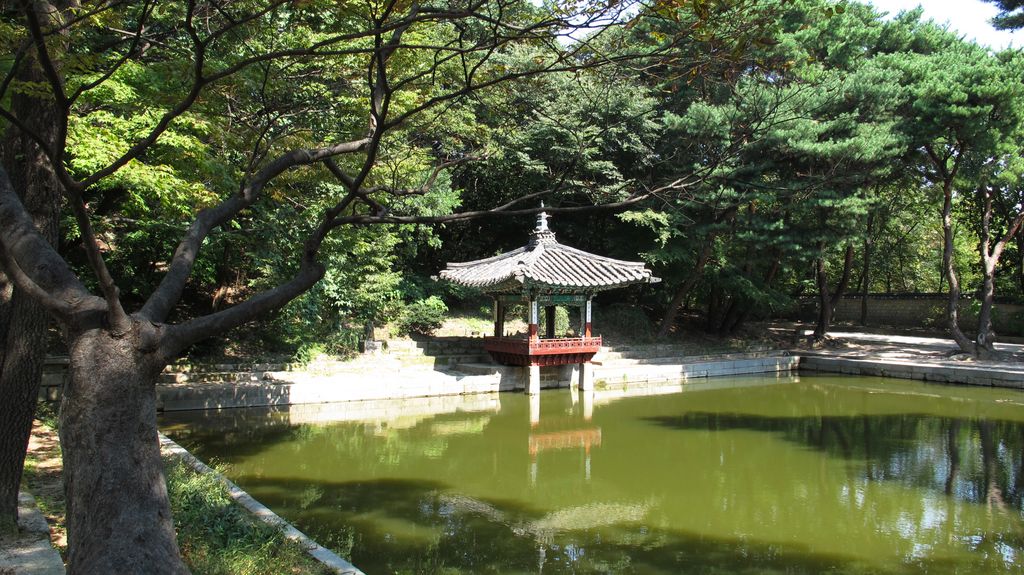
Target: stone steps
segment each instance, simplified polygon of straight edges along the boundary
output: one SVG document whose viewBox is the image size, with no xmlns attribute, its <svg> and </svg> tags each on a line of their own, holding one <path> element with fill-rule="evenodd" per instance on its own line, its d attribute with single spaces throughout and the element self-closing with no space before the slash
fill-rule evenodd
<svg viewBox="0 0 1024 575">
<path fill-rule="evenodd" d="M 165 372 L 158 375 L 157 384 L 187 383 L 233 383 L 262 381 L 270 378 L 269 373 L 279 373 L 283 371 L 251 371 L 229 372 L 202 371 L 198 372 Z"/>
<path fill-rule="evenodd" d="M 634 345 L 604 346 L 595 357 L 595 363 L 616 360 L 648 360 L 654 363 L 670 360 L 678 361 L 685 358 L 704 357 L 723 357 L 754 354 L 777 353 L 781 351 L 766 345 L 760 346 L 753 346 L 744 351 L 734 352 L 699 353 L 700 350 L 690 346 L 674 344 L 638 344 Z"/>
<path fill-rule="evenodd" d="M 780 355 L 781 351 L 777 350 L 749 352 L 727 354 L 689 355 L 645 357 L 625 357 L 620 355 L 596 356 L 591 363 L 597 366 L 622 366 L 645 365 L 683 364 L 713 360 L 727 360 L 750 359 Z"/>
<path fill-rule="evenodd" d="M 679 362 L 663 364 L 638 364 L 615 366 L 595 366 L 593 376 L 597 385 L 601 383 L 673 381 L 707 377 L 732 376 L 776 372 L 786 372 L 797 369 L 799 359 L 795 357 L 775 355 L 756 358 L 738 359 L 717 359 L 712 360 Z"/>
</svg>

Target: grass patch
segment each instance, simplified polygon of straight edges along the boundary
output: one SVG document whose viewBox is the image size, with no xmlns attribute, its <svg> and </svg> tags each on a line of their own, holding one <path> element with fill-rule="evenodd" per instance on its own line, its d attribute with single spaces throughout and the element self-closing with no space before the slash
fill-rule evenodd
<svg viewBox="0 0 1024 575">
<path fill-rule="evenodd" d="M 224 486 L 212 477 L 199 474 L 176 459 L 167 458 L 165 471 L 173 516 L 183 557 L 195 575 L 329 575 L 332 571 L 310 557 L 300 545 L 285 538 L 278 529 L 260 522 L 230 498 Z M 40 404 L 39 420 L 34 427 L 23 479 L 50 525 L 52 542 L 63 557 L 66 552 L 65 505 L 61 479 L 60 447 L 56 432 L 56 416 L 52 405 Z"/>
<path fill-rule="evenodd" d="M 227 575 L 330 574 L 329 569 L 311 558 L 299 544 L 286 539 L 278 529 L 260 522 L 230 498 L 224 486 L 213 477 L 199 474 L 180 461 L 168 461 L 166 469 L 167 485 L 180 546 L 183 556 L 194 574 Z"/>
</svg>

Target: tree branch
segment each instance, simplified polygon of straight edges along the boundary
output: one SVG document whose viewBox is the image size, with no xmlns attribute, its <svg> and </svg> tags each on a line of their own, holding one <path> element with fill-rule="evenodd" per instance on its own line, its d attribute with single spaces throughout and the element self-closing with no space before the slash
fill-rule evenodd
<svg viewBox="0 0 1024 575">
<path fill-rule="evenodd" d="M 119 299 L 119 288 L 111 275 L 100 250 L 98 241 L 91 224 L 90 216 L 84 202 L 78 193 L 68 193 L 68 198 L 76 219 L 89 263 L 95 274 L 107 305 L 108 321 L 113 334 L 117 336 L 127 333 L 130 328 L 131 323 Z"/>
<path fill-rule="evenodd" d="M 12 185 L 5 170 L 0 166 L 0 238 L 5 260 L 9 262 L 5 267 L 16 273 L 20 270 L 24 277 L 48 295 L 47 302 L 41 302 L 49 308 L 59 309 L 62 314 L 77 311 L 85 300 L 94 298 L 71 270 L 65 261 L 39 233 Z M 39 293 L 29 287 L 29 293 L 34 296 Z"/>
<path fill-rule="evenodd" d="M 291 168 L 323 161 L 337 155 L 359 151 L 368 144 L 368 140 L 362 139 L 323 148 L 293 150 L 281 155 L 257 173 L 239 193 L 226 199 L 216 206 L 200 212 L 181 240 L 169 265 L 168 270 L 161 282 L 140 311 L 140 315 L 152 321 L 162 322 L 178 302 L 203 242 L 212 229 L 225 223 L 258 200 L 265 185 L 278 175 Z"/>
<path fill-rule="evenodd" d="M 0 240 L 0 258 L 3 264 L 0 268 L 0 272 L 5 273 L 8 278 L 12 280 L 16 287 L 27 294 L 60 320 L 67 321 L 73 313 L 73 306 L 53 296 L 29 278 L 10 254 L 3 246 Z"/>
<path fill-rule="evenodd" d="M 93 81 L 82 85 L 69 97 L 69 104 L 73 104 L 82 94 L 97 87 L 110 78 L 129 59 L 138 47 L 141 41 L 146 21 L 153 6 L 150 0 L 146 0 L 143 5 L 139 15 L 137 27 L 132 36 L 132 39 L 124 54 L 105 72 L 100 77 Z"/>
<path fill-rule="evenodd" d="M 39 63 L 50 86 L 58 106 L 67 111 L 69 102 L 60 76 L 49 53 L 41 27 L 36 14 L 34 3 L 27 0 L 22 0 L 22 6 L 25 16 L 27 25 L 36 47 Z"/>
<path fill-rule="evenodd" d="M 635 196 L 622 201 L 596 205 L 554 208 L 552 207 L 511 210 L 504 207 L 514 205 L 525 199 L 537 197 L 542 194 L 533 194 L 520 198 L 501 207 L 492 209 L 461 212 L 452 214 L 434 216 L 402 215 L 355 215 L 338 217 L 331 221 L 331 228 L 349 224 L 431 224 L 446 223 L 488 217 L 526 216 L 535 215 L 543 211 L 552 214 L 579 213 L 597 211 L 615 211 L 630 207 L 654 196 L 653 191 Z"/>
<path fill-rule="evenodd" d="M 264 313 L 281 307 L 306 291 L 322 278 L 325 271 L 322 265 L 309 258 L 305 258 L 295 277 L 287 282 L 250 298 L 244 302 L 219 312 L 190 320 L 181 324 L 167 326 L 158 353 L 167 360 L 172 359 L 189 346 L 204 339 L 241 325 Z"/>
</svg>

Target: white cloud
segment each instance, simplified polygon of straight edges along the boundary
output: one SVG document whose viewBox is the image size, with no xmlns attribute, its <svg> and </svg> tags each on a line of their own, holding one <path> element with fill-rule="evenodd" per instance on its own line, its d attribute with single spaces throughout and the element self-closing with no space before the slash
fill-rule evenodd
<svg viewBox="0 0 1024 575">
<path fill-rule="evenodd" d="M 867 0 L 881 12 L 887 12 L 894 17 L 898 12 L 913 9 L 920 5 L 924 7 L 924 16 L 942 24 L 948 24 L 950 28 L 968 39 L 996 49 L 1012 46 L 1020 48 L 1024 45 L 1024 31 L 1011 32 L 995 30 L 990 23 L 991 18 L 999 12 L 994 4 L 980 0 Z"/>
</svg>

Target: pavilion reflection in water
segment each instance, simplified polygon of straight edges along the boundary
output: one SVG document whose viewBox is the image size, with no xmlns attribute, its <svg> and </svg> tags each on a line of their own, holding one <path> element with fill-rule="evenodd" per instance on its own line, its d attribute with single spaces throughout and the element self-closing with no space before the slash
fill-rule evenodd
<svg viewBox="0 0 1024 575">
<path fill-rule="evenodd" d="M 533 395 L 540 392 L 540 366 L 574 365 L 573 381 L 578 380 L 581 389 L 591 389 L 593 384 L 589 362 L 602 346 L 602 337 L 593 335 L 591 319 L 592 299 L 596 293 L 637 283 L 654 283 L 660 281 L 642 262 L 623 261 L 596 255 L 558 243 L 548 225 L 548 215 L 542 211 L 527 246 L 489 258 L 461 263 L 450 263 L 440 274 L 441 278 L 466 286 L 478 288 L 494 298 L 494 332 L 492 337 L 485 338 L 484 347 L 495 361 L 504 365 L 521 366 L 528 371 L 526 391 Z M 504 327 L 508 306 L 525 302 L 528 308 L 528 333 L 522 337 L 506 337 Z M 580 325 L 578 335 L 555 334 L 555 308 L 561 305 L 579 308 Z M 542 305 L 545 309 L 546 325 L 542 335 L 539 329 L 539 310 Z"/>
</svg>

